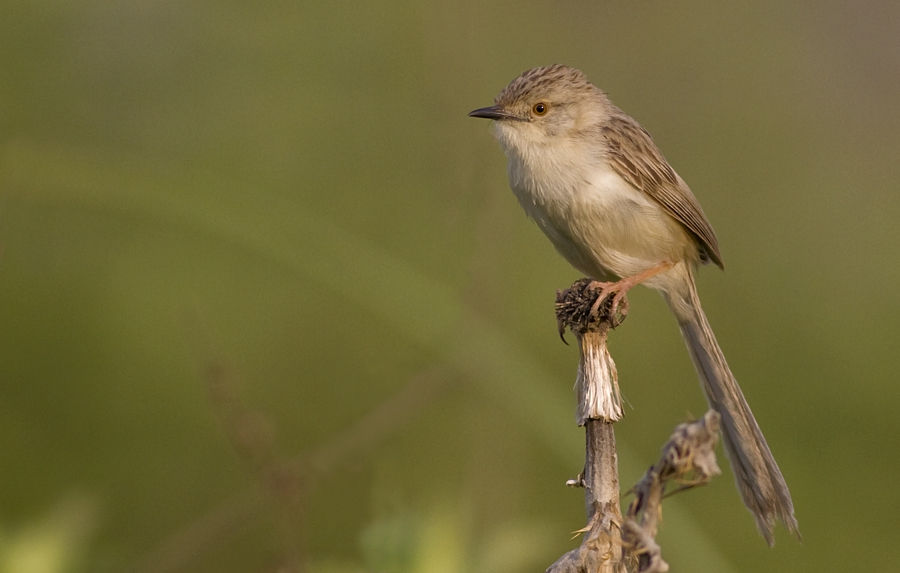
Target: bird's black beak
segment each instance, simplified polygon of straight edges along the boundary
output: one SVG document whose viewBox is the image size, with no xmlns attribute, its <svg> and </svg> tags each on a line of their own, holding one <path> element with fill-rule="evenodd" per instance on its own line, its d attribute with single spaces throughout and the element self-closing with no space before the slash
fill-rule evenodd
<svg viewBox="0 0 900 573">
<path fill-rule="evenodd" d="M 509 119 L 514 120 L 523 120 L 520 117 L 508 111 L 503 107 L 499 105 L 495 105 L 493 106 L 477 109 L 469 113 L 468 116 L 471 117 L 499 120 Z"/>
</svg>

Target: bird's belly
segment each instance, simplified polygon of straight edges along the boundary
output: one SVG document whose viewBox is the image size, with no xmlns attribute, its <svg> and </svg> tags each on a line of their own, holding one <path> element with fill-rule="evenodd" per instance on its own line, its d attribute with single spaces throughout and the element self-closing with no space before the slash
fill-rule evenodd
<svg viewBox="0 0 900 573">
<path fill-rule="evenodd" d="M 604 280 L 632 276 L 664 262 L 680 262 L 689 256 L 692 239 L 686 230 L 657 203 L 644 193 L 634 188 L 609 168 L 599 168 L 581 180 L 581 184 L 569 187 L 572 191 L 566 192 L 562 188 L 543 193 L 543 197 L 552 199 L 542 204 L 534 204 L 542 213 L 532 215 L 559 251 L 575 268 L 593 278 Z"/>
</svg>

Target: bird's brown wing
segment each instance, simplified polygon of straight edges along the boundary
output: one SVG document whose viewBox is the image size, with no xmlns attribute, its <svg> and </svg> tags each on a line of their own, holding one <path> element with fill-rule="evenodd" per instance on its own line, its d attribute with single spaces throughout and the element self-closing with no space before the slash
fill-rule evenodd
<svg viewBox="0 0 900 573">
<path fill-rule="evenodd" d="M 629 117 L 614 115 L 602 129 L 608 147 L 608 160 L 615 171 L 630 184 L 656 201 L 673 217 L 685 226 L 697 239 L 701 248 L 701 256 L 705 262 L 711 261 L 724 269 L 716 236 L 701 207 L 684 181 L 679 177 L 668 163 L 646 130 Z"/>
</svg>

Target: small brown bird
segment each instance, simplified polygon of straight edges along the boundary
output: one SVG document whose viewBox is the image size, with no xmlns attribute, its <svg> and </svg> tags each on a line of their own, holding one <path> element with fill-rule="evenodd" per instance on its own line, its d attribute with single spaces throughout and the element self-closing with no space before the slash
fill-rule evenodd
<svg viewBox="0 0 900 573">
<path fill-rule="evenodd" d="M 725 359 L 701 307 L 694 281 L 694 273 L 701 262 L 724 266 L 715 233 L 687 184 L 675 173 L 649 135 L 636 121 L 619 109 L 578 70 L 561 64 L 529 70 L 511 82 L 495 99 L 495 105 L 470 112 L 469 116 L 494 120 L 494 132 L 508 158 L 508 174 L 511 187 L 523 208 L 552 242 L 558 252 L 579 271 L 604 284 L 604 293 L 614 295 L 614 306 L 627 290 L 640 282 L 661 292 L 678 321 L 711 407 L 721 414 L 725 446 L 744 502 L 755 517 L 758 529 L 771 546 L 776 518 L 781 520 L 793 533 L 799 534 L 789 490 L 759 427 Z"/>
</svg>

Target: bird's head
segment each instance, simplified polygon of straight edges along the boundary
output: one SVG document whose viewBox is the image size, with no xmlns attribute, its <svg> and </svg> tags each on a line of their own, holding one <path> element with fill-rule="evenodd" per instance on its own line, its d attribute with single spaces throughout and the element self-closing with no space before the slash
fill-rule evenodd
<svg viewBox="0 0 900 573">
<path fill-rule="evenodd" d="M 603 122 L 608 115 L 609 102 L 604 93 L 588 81 L 581 71 L 564 65 L 556 64 L 551 66 L 535 68 L 525 72 L 503 89 L 495 99 L 495 105 L 474 110 L 468 116 L 495 120 L 495 134 L 505 148 L 519 149 L 524 146 L 548 144 L 560 137 L 573 137 Z"/>
</svg>

